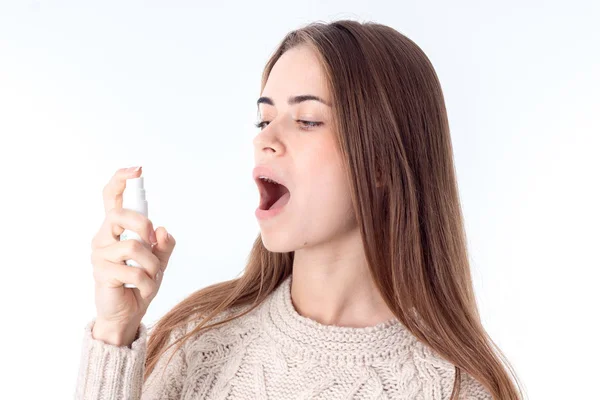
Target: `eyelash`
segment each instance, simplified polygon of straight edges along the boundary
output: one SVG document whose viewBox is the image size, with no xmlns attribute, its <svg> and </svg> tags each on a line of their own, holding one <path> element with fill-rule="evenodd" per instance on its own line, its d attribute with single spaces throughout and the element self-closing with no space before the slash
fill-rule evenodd
<svg viewBox="0 0 600 400">
<path fill-rule="evenodd" d="M 322 125 L 324 123 L 322 122 L 309 121 L 301 120 L 295 120 L 298 122 L 307 126 L 307 124 L 309 128 L 302 128 L 300 129 L 308 130 Z M 257 128 L 262 129 L 264 128 L 263 124 L 264 124 L 271 121 L 261 121 L 254 124 Z"/>
</svg>

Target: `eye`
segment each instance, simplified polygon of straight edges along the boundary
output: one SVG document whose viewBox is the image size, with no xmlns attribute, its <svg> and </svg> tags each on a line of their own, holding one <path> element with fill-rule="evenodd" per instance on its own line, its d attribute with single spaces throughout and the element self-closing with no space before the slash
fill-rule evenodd
<svg viewBox="0 0 600 400">
<path fill-rule="evenodd" d="M 309 130 L 315 127 L 320 126 L 324 123 L 322 122 L 316 121 L 296 120 L 299 123 L 305 127 L 301 128 L 301 129 L 305 130 Z M 257 128 L 264 129 L 265 124 L 267 124 L 271 121 L 260 121 L 254 124 Z"/>
<path fill-rule="evenodd" d="M 298 120 L 296 121 L 300 123 L 303 125 L 309 127 L 307 128 L 303 128 L 301 129 L 308 130 L 309 130 L 315 127 L 319 126 L 323 124 L 323 122 L 312 121 Z"/>
<path fill-rule="evenodd" d="M 262 129 L 264 128 L 263 125 L 264 124 L 268 123 L 270 121 L 260 121 L 256 123 L 255 122 L 255 126 L 258 128 Z"/>
</svg>

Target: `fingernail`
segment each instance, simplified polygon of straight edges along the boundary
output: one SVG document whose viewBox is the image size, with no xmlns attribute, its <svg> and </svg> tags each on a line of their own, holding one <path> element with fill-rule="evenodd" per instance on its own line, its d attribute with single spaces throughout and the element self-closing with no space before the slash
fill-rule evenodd
<svg viewBox="0 0 600 400">
<path fill-rule="evenodd" d="M 157 240 L 156 235 L 154 231 L 155 230 L 151 230 L 149 237 L 150 240 L 153 245 L 157 244 Z"/>
<path fill-rule="evenodd" d="M 134 167 L 130 167 L 125 170 L 128 172 L 132 172 L 137 171 L 142 167 L 140 166 L 132 166 Z"/>
<path fill-rule="evenodd" d="M 166 232 L 165 241 L 168 242 L 170 241 L 171 237 L 170 233 L 168 232 Z"/>
</svg>

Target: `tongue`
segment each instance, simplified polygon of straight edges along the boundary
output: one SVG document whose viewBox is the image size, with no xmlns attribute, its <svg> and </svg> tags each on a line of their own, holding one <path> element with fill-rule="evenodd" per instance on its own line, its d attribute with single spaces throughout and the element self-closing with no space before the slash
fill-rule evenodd
<svg viewBox="0 0 600 400">
<path fill-rule="evenodd" d="M 288 191 L 281 196 L 269 209 L 275 209 L 283 207 L 289 201 L 290 197 L 290 192 Z"/>
</svg>

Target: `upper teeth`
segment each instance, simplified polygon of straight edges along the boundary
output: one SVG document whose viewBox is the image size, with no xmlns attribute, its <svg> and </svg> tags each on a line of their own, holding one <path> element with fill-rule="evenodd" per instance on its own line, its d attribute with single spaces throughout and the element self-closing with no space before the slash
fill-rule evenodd
<svg viewBox="0 0 600 400">
<path fill-rule="evenodd" d="M 278 184 L 279 183 L 265 176 L 259 176 L 259 179 L 261 179 L 271 183 L 274 183 Z"/>
</svg>

